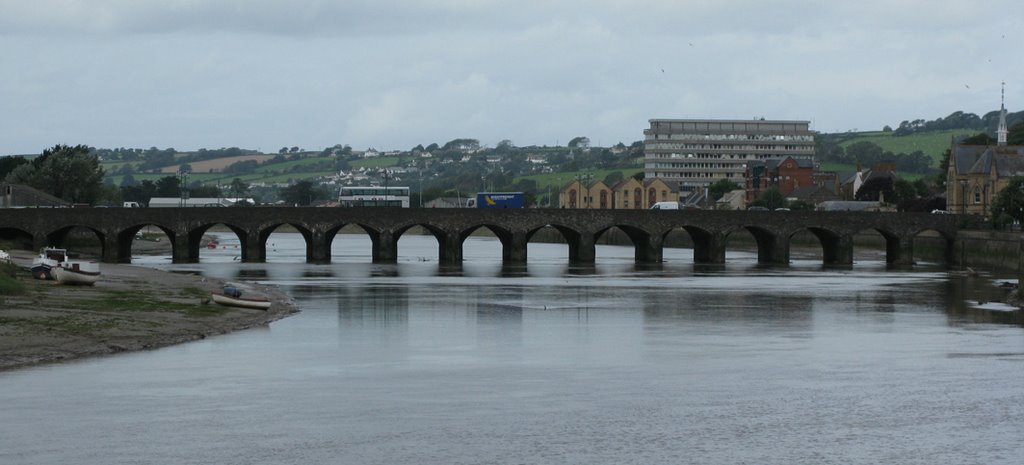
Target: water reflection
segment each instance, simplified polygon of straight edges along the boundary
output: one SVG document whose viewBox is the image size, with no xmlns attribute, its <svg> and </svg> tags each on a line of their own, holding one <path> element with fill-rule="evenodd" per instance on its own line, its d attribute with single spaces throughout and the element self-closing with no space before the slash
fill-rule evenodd
<svg viewBox="0 0 1024 465">
<path fill-rule="evenodd" d="M 212 250 L 201 264 L 170 265 L 162 256 L 140 261 L 149 265 L 232 280 L 275 281 L 285 285 L 298 296 L 314 296 L 324 288 L 343 282 L 397 280 L 404 283 L 425 280 L 443 284 L 450 280 L 478 283 L 494 281 L 531 286 L 541 282 L 563 292 L 574 286 L 620 287 L 651 286 L 659 289 L 639 295 L 634 302 L 623 302 L 621 308 L 642 308 L 648 318 L 701 318 L 702 312 L 712 312 L 726 319 L 738 318 L 733 309 L 747 306 L 746 317 L 802 318 L 813 299 L 829 298 L 830 290 L 844 288 L 847 280 L 878 281 L 913 292 L 856 291 L 851 294 L 849 310 L 879 316 L 883 314 L 898 315 L 914 304 L 917 292 L 946 296 L 942 305 L 952 326 L 966 322 L 986 322 L 1023 325 L 1021 312 L 980 309 L 975 303 L 1003 300 L 1007 291 L 998 287 L 991 276 L 949 276 L 941 264 L 917 263 L 912 269 L 891 266 L 882 259 L 859 259 L 854 267 L 822 265 L 818 257 L 798 258 L 786 265 L 759 264 L 754 252 L 732 251 L 725 264 L 695 264 L 690 250 L 666 249 L 664 263 L 638 264 L 633 261 L 633 247 L 599 246 L 597 264 L 568 264 L 566 259 L 567 247 L 563 244 L 531 243 L 528 264 L 502 264 L 496 238 L 472 238 L 467 240 L 465 261 L 458 265 L 443 265 L 435 260 L 421 261 L 415 258 L 437 248 L 433 237 L 411 236 L 404 244 L 407 256 L 392 264 L 339 262 L 322 265 L 306 264 L 302 239 L 298 234 L 275 233 L 275 245 L 280 255 L 273 265 L 241 263 L 232 259 L 233 250 Z M 547 302 L 538 302 L 537 308 L 556 308 L 562 305 L 557 294 Z M 662 287 L 690 289 L 661 300 Z M 755 293 L 738 292 L 731 287 L 737 278 L 750 282 L 744 289 Z M 341 247 L 351 237 L 338 236 L 334 245 Z M 614 295 L 599 298 L 620 301 Z M 586 300 L 576 303 L 586 309 Z M 535 286 L 530 293 L 540 296 Z M 705 299 L 705 290 L 713 297 Z M 230 235 L 224 241 L 234 241 Z"/>
<path fill-rule="evenodd" d="M 243 280 L 264 280 L 270 276 L 268 270 L 262 267 L 253 267 L 249 267 L 239 268 L 236 274 L 236 278 Z"/>
<path fill-rule="evenodd" d="M 333 299 L 335 303 L 339 322 L 342 326 L 354 324 L 391 325 L 406 325 L 409 319 L 409 288 L 402 286 L 398 287 L 388 286 L 346 286 L 339 288 L 333 289 L 334 294 Z M 331 293 L 330 289 L 323 293 Z"/>
</svg>

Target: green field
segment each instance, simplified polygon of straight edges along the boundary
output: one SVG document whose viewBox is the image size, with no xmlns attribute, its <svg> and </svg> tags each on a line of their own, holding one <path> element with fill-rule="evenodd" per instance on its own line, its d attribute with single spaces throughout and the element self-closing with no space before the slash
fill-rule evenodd
<svg viewBox="0 0 1024 465">
<path fill-rule="evenodd" d="M 353 168 L 377 168 L 394 166 L 398 164 L 399 158 L 398 156 L 380 156 L 382 157 L 377 157 L 352 161 L 350 164 Z"/>
<path fill-rule="evenodd" d="M 286 161 L 281 163 L 265 164 L 258 167 L 253 171 L 260 173 L 269 173 L 267 172 L 279 173 L 292 170 L 295 166 L 301 166 L 312 165 L 325 162 L 325 161 L 333 163 L 335 157 L 323 157 L 315 156 L 296 160 Z"/>
<path fill-rule="evenodd" d="M 914 134 L 898 137 L 894 136 L 889 132 L 873 132 L 851 133 L 848 138 L 845 134 L 829 135 L 841 141 L 839 145 L 845 147 L 857 142 L 868 142 L 876 144 L 886 151 L 908 154 L 919 150 L 932 158 L 937 162 L 934 166 L 938 166 L 945 150 L 949 148 L 954 137 L 975 134 L 979 131 L 965 130 L 949 130 Z"/>
</svg>

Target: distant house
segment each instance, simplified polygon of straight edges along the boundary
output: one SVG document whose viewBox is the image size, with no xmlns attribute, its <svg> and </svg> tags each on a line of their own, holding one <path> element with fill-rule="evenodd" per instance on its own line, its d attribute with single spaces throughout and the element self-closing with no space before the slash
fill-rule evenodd
<svg viewBox="0 0 1024 465">
<path fill-rule="evenodd" d="M 534 164 L 543 165 L 547 164 L 546 158 L 540 155 L 535 154 L 527 155 L 527 162 Z"/>
<path fill-rule="evenodd" d="M 0 183 L 0 208 L 50 207 L 69 207 L 70 203 L 61 199 L 31 187 L 17 184 Z"/>
</svg>

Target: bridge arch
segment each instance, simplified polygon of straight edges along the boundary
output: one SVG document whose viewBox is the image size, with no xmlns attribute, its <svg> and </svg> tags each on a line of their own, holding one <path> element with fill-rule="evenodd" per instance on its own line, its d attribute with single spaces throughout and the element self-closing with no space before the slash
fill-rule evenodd
<svg viewBox="0 0 1024 465">
<path fill-rule="evenodd" d="M 122 263 L 131 263 L 133 256 L 132 249 L 138 234 L 145 228 L 149 226 L 155 227 L 163 233 L 167 238 L 172 247 L 175 242 L 176 236 L 175 231 L 171 228 L 165 225 L 157 223 L 143 223 L 130 226 L 117 232 L 116 237 L 116 252 L 117 262 Z"/>
<path fill-rule="evenodd" d="M 418 226 L 435 238 L 438 247 L 437 258 L 440 263 L 449 264 L 456 264 L 461 262 L 461 244 L 458 240 L 458 236 L 436 225 L 426 222 L 414 222 L 403 224 L 390 231 L 390 234 L 384 233 L 380 235 L 379 244 L 375 244 L 375 248 L 387 248 L 390 244 L 390 248 L 393 252 L 393 258 L 389 261 L 393 262 L 397 261 L 399 254 L 399 242 L 404 234 Z"/>
<path fill-rule="evenodd" d="M 660 263 L 663 259 L 663 250 L 662 248 L 663 240 L 661 235 L 652 234 L 646 229 L 634 224 L 618 223 L 604 226 L 595 233 L 595 242 L 614 228 L 623 232 L 630 240 L 634 248 L 634 260 L 638 263 Z"/>
<path fill-rule="evenodd" d="M 189 229 L 183 237 L 184 241 L 184 246 L 180 245 L 182 242 L 182 236 L 175 241 L 175 263 L 180 260 L 176 257 L 183 252 L 178 250 L 184 250 L 185 258 L 179 261 L 194 263 L 198 263 L 200 259 L 200 253 L 203 236 L 213 227 L 219 225 L 223 225 L 236 235 L 240 244 L 240 261 L 247 262 L 261 261 L 265 258 L 258 255 L 253 256 L 252 253 L 250 236 L 247 229 L 232 223 L 205 223 Z"/>
<path fill-rule="evenodd" d="M 899 234 L 883 227 L 875 226 L 860 228 L 852 231 L 850 245 L 851 248 L 849 265 L 854 263 L 858 247 L 863 248 L 869 247 L 864 243 L 868 235 L 875 234 L 881 237 L 884 243 L 885 257 L 885 261 L 887 265 L 896 265 L 909 264 L 913 262 L 912 251 L 912 247 L 909 241 L 910 237 Z"/>
<path fill-rule="evenodd" d="M 116 256 L 112 253 L 116 251 L 116 247 L 108 243 L 107 238 L 110 236 L 102 230 L 86 224 L 64 224 L 45 233 L 45 242 L 44 246 L 68 247 L 68 238 L 74 230 L 82 234 L 82 239 L 88 241 L 97 240 L 101 258 L 105 261 L 116 261 Z"/>
<path fill-rule="evenodd" d="M 956 252 L 956 237 L 943 230 L 925 228 L 919 228 L 907 234 L 909 245 L 912 257 L 919 245 L 926 249 L 930 248 L 939 250 L 937 258 L 943 263 L 948 266 L 953 265 L 957 263 Z"/>
<path fill-rule="evenodd" d="M 27 230 L 15 227 L 0 227 L 0 239 L 12 242 L 17 248 L 29 250 L 33 250 L 37 248 L 35 242 L 36 236 Z"/>
<path fill-rule="evenodd" d="M 789 238 L 767 227 L 758 225 L 746 224 L 745 225 L 728 228 L 723 233 L 725 243 L 728 244 L 728 237 L 740 231 L 746 231 L 754 240 L 757 247 L 757 261 L 761 264 L 787 264 L 789 261 Z"/>
<path fill-rule="evenodd" d="M 817 226 L 809 226 L 801 229 L 810 232 L 818 241 L 821 247 L 822 255 L 822 263 L 825 265 L 849 265 L 853 263 L 853 253 L 852 236 L 849 232 L 845 234 L 839 231 Z M 787 237 L 792 238 L 800 229 L 790 233 Z"/>
<path fill-rule="evenodd" d="M 305 224 L 298 222 L 280 222 L 276 221 L 259 224 L 255 229 L 255 234 L 250 237 L 248 255 L 250 257 L 248 261 L 256 261 L 265 262 L 267 259 L 267 244 L 270 237 L 276 230 L 283 226 L 291 226 L 301 235 L 304 241 L 306 261 L 313 263 L 325 261 L 324 253 L 317 253 L 325 245 L 322 243 L 318 244 L 316 236 L 313 230 Z"/>
<path fill-rule="evenodd" d="M 371 225 L 359 222 L 351 222 L 345 223 L 334 224 L 328 227 L 324 232 L 324 247 L 327 253 L 327 260 L 333 261 L 334 257 L 333 252 L 335 241 L 339 235 L 350 234 L 342 231 L 348 229 L 361 230 L 366 239 L 370 239 L 371 260 L 377 261 L 374 257 L 378 256 L 377 245 L 380 241 L 381 231 Z"/>
<path fill-rule="evenodd" d="M 534 225 L 530 227 L 525 234 L 527 243 L 541 230 L 547 228 L 553 228 L 561 234 L 562 238 L 568 246 L 568 258 L 570 263 L 592 263 L 594 260 L 594 241 L 593 236 L 588 237 L 576 229 L 560 222 L 554 222 L 541 225 Z"/>
<path fill-rule="evenodd" d="M 725 254 L 724 235 L 706 228 L 690 224 L 681 224 L 672 226 L 659 234 L 660 241 L 663 245 L 667 240 L 669 235 L 681 230 L 686 233 L 692 242 L 693 250 L 693 262 L 704 264 L 720 264 L 725 262 Z"/>
<path fill-rule="evenodd" d="M 493 223 L 483 223 L 470 226 L 459 233 L 458 241 L 458 245 L 460 252 L 460 257 L 464 254 L 465 241 L 477 231 L 483 228 L 488 230 L 500 241 L 502 248 L 502 260 L 505 262 L 515 262 L 520 255 L 522 255 L 522 261 L 525 261 L 525 241 L 521 244 L 516 243 L 514 233 L 507 228 Z"/>
</svg>

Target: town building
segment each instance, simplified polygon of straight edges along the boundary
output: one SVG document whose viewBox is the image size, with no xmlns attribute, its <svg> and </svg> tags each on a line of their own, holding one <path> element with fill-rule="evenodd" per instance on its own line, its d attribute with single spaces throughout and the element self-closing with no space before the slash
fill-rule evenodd
<svg viewBox="0 0 1024 465">
<path fill-rule="evenodd" d="M 630 177 L 610 187 L 602 181 L 586 184 L 579 180 L 573 180 L 562 188 L 559 193 L 559 205 L 563 208 L 605 209 L 646 209 L 660 201 L 678 201 L 678 192 L 670 188 L 670 185 L 659 179 L 650 179 L 640 180 Z"/>
<path fill-rule="evenodd" d="M 799 188 L 813 186 L 815 169 L 813 159 L 807 158 L 796 158 L 791 156 L 787 157 L 748 161 L 744 177 L 745 181 L 746 201 L 751 202 L 767 189 L 773 187 L 777 188 L 783 196 L 787 196 Z"/>
<path fill-rule="evenodd" d="M 605 209 L 612 209 L 612 191 L 603 181 L 599 181 L 587 184 L 577 179 L 572 181 L 562 188 L 559 193 L 559 205 L 564 208 Z"/>
<path fill-rule="evenodd" d="M 664 119 L 651 119 L 649 128 L 644 131 L 645 177 L 661 179 L 678 190 L 683 199 L 695 195 L 702 195 L 708 186 L 723 179 L 731 180 L 741 187 L 745 185 L 744 174 L 750 161 L 791 157 L 796 160 L 814 158 L 814 136 L 809 127 L 809 121 L 758 120 Z"/>
<path fill-rule="evenodd" d="M 954 142 L 951 147 L 946 186 L 946 210 L 952 213 L 989 216 L 992 204 L 995 198 L 1008 184 L 1011 178 L 1017 176 L 1024 176 L 1024 146 L 1016 145 L 1007 145 L 1007 129 L 1005 104 L 1001 103 L 1000 115 L 996 145 L 964 145 Z"/>
</svg>

